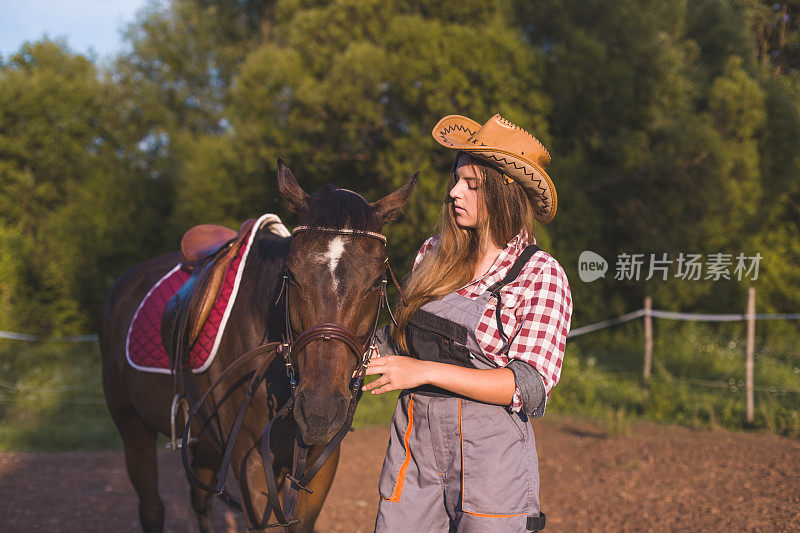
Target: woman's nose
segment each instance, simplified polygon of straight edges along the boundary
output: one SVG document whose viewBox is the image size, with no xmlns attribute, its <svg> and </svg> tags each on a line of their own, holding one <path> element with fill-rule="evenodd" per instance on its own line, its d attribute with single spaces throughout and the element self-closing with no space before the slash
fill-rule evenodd
<svg viewBox="0 0 800 533">
<path fill-rule="evenodd" d="M 463 180 L 459 180 L 453 187 L 450 191 L 450 197 L 454 199 L 462 198 L 463 194 L 463 190 L 462 183 L 463 185 Z"/>
</svg>

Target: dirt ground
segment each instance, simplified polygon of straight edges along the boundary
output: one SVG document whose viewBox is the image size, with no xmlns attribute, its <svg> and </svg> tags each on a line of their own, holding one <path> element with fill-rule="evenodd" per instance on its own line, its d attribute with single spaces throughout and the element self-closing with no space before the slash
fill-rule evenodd
<svg viewBox="0 0 800 533">
<path fill-rule="evenodd" d="M 540 463 L 542 509 L 547 515 L 547 531 L 664 531 L 675 530 L 722 531 L 800 531 L 800 441 L 771 435 L 699 430 L 634 421 L 631 436 L 605 435 L 599 425 L 579 418 L 554 417 L 534 423 Z M 127 479 L 121 452 L 40 454 L 0 453 L 0 531 L 30 531 L 45 529 L 50 532 L 138 531 L 136 497 Z M 357 430 L 345 439 L 339 471 L 316 527 L 319 532 L 372 532 L 377 506 L 377 481 L 388 437 L 388 428 L 374 427 Z M 188 490 L 178 455 L 164 450 L 160 455 L 160 482 L 167 515 L 166 531 L 198 531 L 188 503 Z M 217 531 L 242 531 L 242 519 L 219 502 L 215 502 Z"/>
</svg>

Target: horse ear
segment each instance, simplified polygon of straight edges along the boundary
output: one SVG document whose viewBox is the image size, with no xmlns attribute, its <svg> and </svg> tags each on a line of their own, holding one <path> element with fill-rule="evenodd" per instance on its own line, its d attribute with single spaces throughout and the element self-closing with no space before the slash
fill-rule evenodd
<svg viewBox="0 0 800 533">
<path fill-rule="evenodd" d="M 279 157 L 277 176 L 279 193 L 290 205 L 295 212 L 301 213 L 305 210 L 309 196 L 299 185 L 288 166 Z"/>
<path fill-rule="evenodd" d="M 400 188 L 381 199 L 371 204 L 375 218 L 380 221 L 381 226 L 395 217 L 407 202 L 416 184 L 419 174 L 419 170 Z"/>
</svg>

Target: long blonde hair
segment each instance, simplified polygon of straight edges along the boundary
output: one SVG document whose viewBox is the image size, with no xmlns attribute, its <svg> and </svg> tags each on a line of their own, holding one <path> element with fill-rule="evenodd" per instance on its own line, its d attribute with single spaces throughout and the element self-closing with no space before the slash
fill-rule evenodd
<svg viewBox="0 0 800 533">
<path fill-rule="evenodd" d="M 405 285 L 406 305 L 400 305 L 397 315 L 397 325 L 393 330 L 393 335 L 401 350 L 408 352 L 405 330 L 412 315 L 421 307 L 431 301 L 439 299 L 473 280 L 475 267 L 490 238 L 497 247 L 504 248 L 511 239 L 524 228 L 532 238 L 534 234 L 534 211 L 522 186 L 514 181 L 509 183 L 498 169 L 483 160 L 459 151 L 454 161 L 438 223 L 440 237 L 436 246 L 426 254 L 419 265 L 407 279 Z M 476 228 L 462 228 L 455 221 L 450 192 L 457 182 L 456 171 L 460 157 L 470 158 L 466 163 L 474 164 L 478 170 L 481 193 L 478 204 L 478 222 Z"/>
</svg>

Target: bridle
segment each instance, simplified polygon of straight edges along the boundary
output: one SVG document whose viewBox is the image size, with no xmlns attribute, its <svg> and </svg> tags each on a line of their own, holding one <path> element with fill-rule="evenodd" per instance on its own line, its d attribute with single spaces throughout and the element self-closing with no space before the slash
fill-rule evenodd
<svg viewBox="0 0 800 533">
<path fill-rule="evenodd" d="M 251 379 L 229 435 L 217 479 L 217 486 L 211 487 L 199 479 L 192 469 L 186 446 L 181 447 L 183 464 L 190 482 L 202 490 L 219 496 L 232 507 L 242 510 L 242 506 L 232 498 L 225 488 L 225 482 L 233 451 L 248 408 L 261 382 L 265 380 L 268 367 L 278 354 L 283 357 L 291 391 L 289 399 L 266 426 L 262 434 L 262 458 L 267 484 L 269 502 L 276 519 L 275 523 L 263 523 L 258 527 L 287 527 L 301 521 L 293 518 L 300 489 L 312 493 L 308 485 L 350 430 L 360 389 L 373 353 L 380 313 L 383 308 L 388 311 L 392 322 L 396 324 L 387 296 L 387 272 L 400 293 L 401 301 L 406 302 L 402 290 L 386 258 L 386 270 L 381 277 L 377 306 L 371 330 L 363 344 L 350 330 L 336 323 L 318 323 L 304 330 L 295 339 L 291 321 L 291 307 L 289 286 L 293 275 L 287 267 L 283 269 L 281 286 L 275 304 L 276 308 L 283 300 L 285 327 L 282 343 L 273 342 L 263 345 L 241 356 L 222 373 L 193 406 L 187 418 L 183 442 L 189 442 L 189 431 L 192 419 L 211 393 L 230 373 L 259 356 L 263 358 Z M 287 474 L 283 509 L 277 494 L 277 485 L 271 463 L 270 434 L 274 422 L 285 417 L 293 410 L 298 382 L 295 378 L 297 357 L 312 342 L 334 340 L 343 343 L 356 358 L 358 367 L 349 385 L 350 396 L 345 422 L 309 468 L 304 469 L 309 448 L 303 441 L 298 427 L 295 438 L 292 473 Z M 297 226 L 291 234 L 310 231 L 366 237 L 380 240 L 386 247 L 387 239 L 383 234 L 359 229 Z M 264 522 L 269 518 L 270 513 L 266 512 Z"/>
<path fill-rule="evenodd" d="M 381 309 L 387 309 L 393 322 L 395 322 L 387 296 L 387 271 L 403 297 L 402 291 L 386 259 L 386 270 L 381 277 L 377 306 L 372 328 L 364 345 L 350 330 L 336 323 L 319 323 L 303 331 L 295 339 L 291 322 L 289 286 L 294 275 L 285 267 L 282 276 L 282 283 L 276 304 L 283 298 L 285 317 L 285 329 L 280 351 L 285 360 L 287 375 L 294 394 L 297 384 L 295 378 L 295 359 L 310 343 L 320 340 L 326 341 L 337 340 L 346 345 L 357 360 L 358 367 L 354 379 L 362 380 L 375 346 L 375 340 Z M 292 235 L 307 231 L 316 231 L 343 235 L 362 236 L 380 240 L 386 247 L 387 239 L 383 234 L 362 230 L 346 228 L 341 229 L 321 227 L 298 226 L 293 230 Z"/>
</svg>

